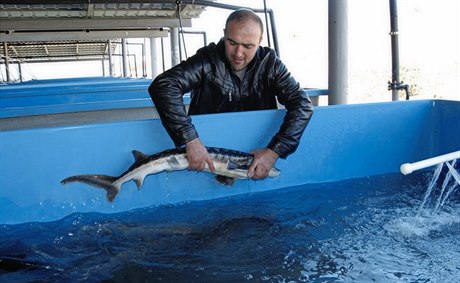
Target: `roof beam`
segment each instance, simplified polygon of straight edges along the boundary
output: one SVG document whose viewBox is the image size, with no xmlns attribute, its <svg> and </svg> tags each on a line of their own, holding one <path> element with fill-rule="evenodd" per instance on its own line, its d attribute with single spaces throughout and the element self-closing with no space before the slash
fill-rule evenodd
<svg viewBox="0 0 460 283">
<path fill-rule="evenodd" d="M 90 3 L 96 4 L 119 3 L 148 3 L 146 4 L 155 3 L 176 3 L 176 0 L 154 0 L 156 1 L 148 0 L 137 0 L 133 1 L 131 0 L 109 0 L 111 1 L 103 0 L 22 0 L 20 4 L 31 5 L 59 4 L 92 4 Z M 0 4 L 19 4 L 17 0 L 2 0 Z M 186 4 L 193 4 L 194 0 L 189 0 L 187 1 L 182 1 Z"/>
<path fill-rule="evenodd" d="M 168 30 L 157 30 L 128 30 L 120 31 L 122 30 L 114 31 L 91 31 L 85 32 L 81 31 L 57 32 L 22 32 L 6 34 L 0 33 L 0 42 L 9 42 L 32 41 L 51 41 L 74 40 L 99 40 L 125 38 L 151 38 L 168 37 Z"/>
<path fill-rule="evenodd" d="M 173 19 L 144 18 L 138 19 L 134 18 L 119 20 L 121 19 L 65 19 L 67 20 L 57 19 L 42 18 L 40 19 L 2 19 L 1 30 L 6 31 L 57 31 L 86 30 L 109 29 L 113 30 L 134 29 L 158 28 L 171 27 L 179 27 L 179 19 Z M 191 19 L 182 19 L 182 25 L 185 27 L 191 27 Z"/>
</svg>

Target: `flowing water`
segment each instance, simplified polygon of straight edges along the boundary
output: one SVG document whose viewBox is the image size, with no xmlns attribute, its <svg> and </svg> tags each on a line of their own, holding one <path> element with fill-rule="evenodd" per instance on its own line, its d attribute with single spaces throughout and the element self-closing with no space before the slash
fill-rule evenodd
<svg viewBox="0 0 460 283">
<path fill-rule="evenodd" d="M 69 282 L 81 281 L 90 282 L 457 282 L 460 277 L 460 191 L 451 178 L 444 187 L 443 182 L 449 175 L 443 166 L 427 197 L 427 188 L 433 178 L 433 172 L 417 172 L 407 176 L 392 174 L 329 183 L 313 184 L 213 200 L 145 208 L 119 214 L 73 214 L 59 221 L 44 223 L 29 223 L 1 226 L 0 245 L 0 282 L 30 282 L 34 281 Z M 438 203 L 443 187 L 447 190 L 454 187 L 442 204 Z"/>
</svg>

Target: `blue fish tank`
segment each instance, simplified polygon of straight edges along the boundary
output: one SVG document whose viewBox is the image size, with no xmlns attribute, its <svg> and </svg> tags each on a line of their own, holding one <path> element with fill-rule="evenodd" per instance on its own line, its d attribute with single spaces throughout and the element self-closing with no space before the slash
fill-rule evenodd
<svg viewBox="0 0 460 283">
<path fill-rule="evenodd" d="M 264 180 L 241 179 L 228 186 L 222 186 L 211 173 L 182 170 L 147 175 L 140 188 L 128 178 L 114 198 L 109 201 L 105 190 L 81 182 L 60 183 L 70 176 L 92 174 L 119 176 L 134 163 L 133 150 L 140 161 L 141 152 L 152 155 L 174 147 L 160 120 L 147 91 L 152 79 L 115 78 L 110 67 L 110 76 L 40 80 L 0 85 L 0 282 L 458 282 L 460 277 L 460 101 L 438 99 L 412 100 L 348 105 L 339 101 L 329 106 L 317 106 L 296 152 L 275 164 L 280 174 Z M 2 22 L 2 40 L 25 38 L 35 41 L 36 31 L 44 27 L 65 41 L 76 34 L 86 39 L 100 36 L 127 37 L 140 33 L 146 38 L 171 36 L 171 53 L 181 49 L 179 39 L 172 36 L 178 24 L 191 25 L 191 18 L 199 16 L 202 6 L 236 9 L 219 1 L 195 1 L 172 3 L 81 3 L 0 5 L 5 18 Z M 266 146 L 280 126 L 285 115 L 284 109 L 191 116 L 205 146 L 248 152 Z M 329 79 L 345 86 L 342 41 L 347 35 L 346 1 L 330 1 Z M 390 0 L 393 77 L 388 87 L 396 97 L 403 90 L 409 99 L 409 86 L 400 81 L 396 0 Z M 74 26 L 99 20 L 99 13 L 111 24 L 98 31 L 84 28 L 68 31 L 68 18 Z M 0 46 L 7 77 L 9 69 L 10 57 L 19 52 L 4 42 Z M 161 15 L 166 14 L 167 29 L 155 29 L 152 13 L 159 8 Z M 306 89 L 307 93 L 316 101 L 322 96 L 334 97 L 334 86 L 328 90 Z M 272 9 L 264 9 L 266 22 L 270 16 L 274 46 L 278 48 Z M 113 41 L 88 43 L 104 45 L 110 62 Z M 88 42 L 81 42 L 73 56 L 79 56 Z M 113 30 L 119 26 L 126 27 L 121 19 L 129 21 L 129 30 Z M 190 96 L 184 95 L 184 104 L 190 103 Z M 123 67 L 127 67 L 128 59 L 125 52 Z M 138 18 L 139 12 L 148 15 Z"/>
<path fill-rule="evenodd" d="M 131 120 L 105 109 L 86 109 L 88 115 L 103 115 L 103 121 L 83 121 L 74 117 L 71 104 L 65 105 L 57 101 L 45 86 L 36 86 L 30 95 L 43 100 L 47 94 L 50 101 L 41 108 L 51 108 L 68 118 L 51 125 L 39 124 L 36 113 L 40 107 L 21 108 L 3 107 L 2 114 L 7 122 L 0 133 L 1 280 L 5 282 L 46 281 L 108 281 L 223 282 L 263 281 L 272 282 L 440 281 L 453 282 L 458 278 L 460 225 L 459 180 L 457 159 L 460 139 L 460 101 L 426 100 L 315 107 L 315 112 L 296 152 L 276 165 L 282 174 L 261 181 L 239 180 L 229 188 L 218 184 L 211 173 L 186 171 L 165 172 L 147 176 L 141 189 L 133 182 L 126 182 L 113 202 L 107 201 L 105 190 L 78 183 L 61 185 L 61 180 L 69 176 L 87 173 L 98 173 L 117 176 L 133 164 L 132 149 L 151 154 L 174 147 L 143 90 L 138 92 L 139 111 L 148 111 L 146 117 Z M 193 120 L 205 145 L 247 151 L 266 145 L 281 124 L 285 110 L 273 110 L 193 116 Z M 98 96 L 97 85 L 106 89 L 105 78 L 91 85 L 94 103 L 74 105 L 79 109 L 109 103 Z M 8 85 L 2 93 L 2 103 L 12 103 L 21 98 Z M 147 82 L 133 80 L 133 84 L 145 86 Z M 136 88 L 123 78 L 125 87 Z M 134 100 L 127 96 L 125 102 L 129 104 Z"/>
</svg>

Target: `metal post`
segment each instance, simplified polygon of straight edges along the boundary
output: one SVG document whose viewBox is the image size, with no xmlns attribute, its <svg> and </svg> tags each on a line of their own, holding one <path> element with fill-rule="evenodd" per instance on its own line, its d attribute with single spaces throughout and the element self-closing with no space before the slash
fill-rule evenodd
<svg viewBox="0 0 460 283">
<path fill-rule="evenodd" d="M 3 46 L 4 48 L 5 63 L 6 77 L 8 84 L 11 80 L 10 74 L 9 61 L 9 57 L 8 46 L 7 42 L 4 42 Z"/>
<path fill-rule="evenodd" d="M 339 104 L 346 104 L 348 95 L 348 0 L 329 0 L 328 5 L 328 16 L 329 20 L 328 27 L 329 47 L 328 54 L 329 62 L 328 67 L 329 89 L 328 102 L 330 105 Z"/>
<path fill-rule="evenodd" d="M 146 64 L 146 46 L 145 48 L 146 41 L 144 37 L 144 43 L 141 45 L 142 49 L 142 76 L 143 78 L 147 77 Z"/>
<path fill-rule="evenodd" d="M 170 31 L 171 51 L 171 65 L 172 67 L 177 65 L 180 63 L 179 44 L 179 29 L 177 28 L 171 28 Z"/>
<path fill-rule="evenodd" d="M 392 83 L 398 83 L 400 79 L 399 68 L 399 50 L 398 23 L 397 8 L 397 4 L 395 0 L 390 0 L 390 22 L 391 30 L 390 34 L 391 38 L 392 65 Z M 393 87 L 392 92 L 392 100 L 395 101 L 399 100 L 399 91 Z"/>
<path fill-rule="evenodd" d="M 164 72 L 166 70 L 165 61 L 164 46 L 164 38 L 162 37 L 160 38 L 161 46 L 161 50 L 162 66 L 162 71 Z"/>
<path fill-rule="evenodd" d="M 113 68 L 113 57 L 111 45 L 112 44 L 111 40 L 108 40 L 108 52 L 109 68 L 109 76 L 113 76 L 114 75 Z"/>
<path fill-rule="evenodd" d="M 101 61 L 102 75 L 103 76 L 105 76 L 105 61 L 104 57 Z"/>
<path fill-rule="evenodd" d="M 274 11 L 272 10 L 268 10 L 269 16 L 270 14 L 270 20 L 272 33 L 274 48 L 279 58 L 280 56 L 280 52 L 278 40 L 276 27 L 275 20 Z"/>
<path fill-rule="evenodd" d="M 22 66 L 21 61 L 18 61 L 18 65 L 19 77 L 20 82 L 23 82 L 23 77 Z"/>
<path fill-rule="evenodd" d="M 126 40 L 127 39 L 123 38 L 121 39 L 122 43 L 122 57 L 123 73 L 123 77 L 128 77 L 128 61 L 129 59 L 127 55 Z"/>
<path fill-rule="evenodd" d="M 155 38 L 150 38 L 150 45 L 151 63 L 151 67 L 152 79 L 153 79 L 159 74 L 158 65 L 158 59 L 157 52 L 158 48 L 157 39 Z"/>
<path fill-rule="evenodd" d="M 399 90 L 405 90 L 406 96 L 406 100 L 409 100 L 409 85 L 403 83 L 405 82 L 400 81 L 399 62 L 399 40 L 398 21 L 397 0 L 389 0 L 390 10 L 390 20 L 391 30 L 390 34 L 391 38 L 392 65 L 392 78 L 388 86 L 388 90 L 392 90 L 392 101 L 399 101 Z"/>
<path fill-rule="evenodd" d="M 183 59 L 182 54 L 183 53 L 182 50 L 182 43 L 181 38 L 182 32 L 183 31 L 179 30 L 178 42 L 179 56 L 179 61 L 180 63 Z M 185 45 L 185 42 L 184 43 Z"/>
</svg>

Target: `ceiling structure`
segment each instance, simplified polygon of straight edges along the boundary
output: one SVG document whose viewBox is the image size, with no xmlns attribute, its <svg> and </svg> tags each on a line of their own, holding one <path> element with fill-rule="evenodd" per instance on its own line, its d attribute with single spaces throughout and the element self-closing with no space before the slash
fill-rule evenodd
<svg viewBox="0 0 460 283">
<path fill-rule="evenodd" d="M 21 42 L 23 41 L 8 43 L 6 47 L 8 49 L 7 54 L 11 61 L 19 60 L 23 62 L 63 61 L 76 60 L 97 60 L 107 56 L 111 49 L 112 54 L 115 51 L 116 45 L 114 41 L 100 40 L 70 40 L 66 41 L 54 41 L 50 42 L 46 41 L 31 41 Z M 5 45 L 0 45 L 0 54 L 6 56 L 5 53 Z"/>
<path fill-rule="evenodd" d="M 114 51 L 116 45 L 114 42 L 122 38 L 144 38 L 167 37 L 169 28 L 190 27 L 192 18 L 198 18 L 204 10 L 206 6 L 193 4 L 194 0 L 185 5 L 180 1 L 169 0 L 159 1 L 147 1 L 113 0 L 109 1 L 91 0 L 79 0 L 43 1 L 39 0 L 13 1 L 2 1 L 0 3 L 0 49 L 1 63 L 5 63 L 7 59 L 11 62 L 25 62 L 63 60 L 76 60 L 106 58 L 110 51 Z"/>
</svg>

